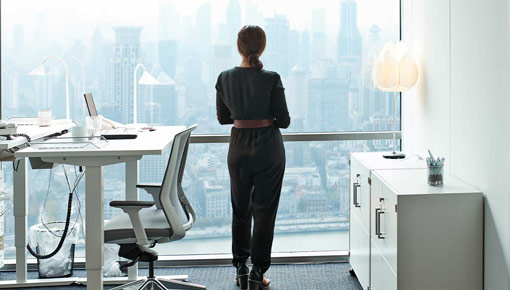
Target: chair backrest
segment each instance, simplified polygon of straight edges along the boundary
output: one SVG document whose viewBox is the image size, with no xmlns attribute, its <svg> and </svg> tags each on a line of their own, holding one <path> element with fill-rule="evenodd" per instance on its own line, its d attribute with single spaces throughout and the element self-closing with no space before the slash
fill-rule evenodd
<svg viewBox="0 0 510 290">
<path fill-rule="evenodd" d="M 181 184 L 187 155 L 191 132 L 198 127 L 194 125 L 175 135 L 174 140 L 173 140 L 169 158 L 162 184 L 161 191 L 159 197 L 161 206 L 165 214 L 170 225 L 175 233 L 178 228 L 182 228 L 182 226 L 190 221 L 190 214 L 194 220 L 194 212 L 184 194 Z M 174 223 L 180 222 L 180 227 Z M 183 235 L 183 233 L 179 233 L 178 236 Z"/>
</svg>

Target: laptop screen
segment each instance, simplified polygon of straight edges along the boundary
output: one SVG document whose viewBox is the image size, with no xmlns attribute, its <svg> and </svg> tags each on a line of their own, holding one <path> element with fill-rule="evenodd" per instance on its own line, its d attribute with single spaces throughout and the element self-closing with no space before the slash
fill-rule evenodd
<svg viewBox="0 0 510 290">
<path fill-rule="evenodd" d="M 91 117 L 98 116 L 98 113 L 94 102 L 93 97 L 91 93 L 87 93 L 89 94 L 84 94 L 85 101 L 89 112 L 89 114 Z"/>
</svg>

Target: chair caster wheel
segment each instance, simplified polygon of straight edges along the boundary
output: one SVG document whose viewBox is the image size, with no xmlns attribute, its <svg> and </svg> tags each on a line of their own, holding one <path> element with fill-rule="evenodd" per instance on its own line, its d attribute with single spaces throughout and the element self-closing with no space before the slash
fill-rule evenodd
<svg viewBox="0 0 510 290">
<path fill-rule="evenodd" d="M 355 273 L 354 269 L 350 268 L 352 269 L 349 269 L 349 274 L 352 276 L 356 277 L 356 273 Z"/>
</svg>

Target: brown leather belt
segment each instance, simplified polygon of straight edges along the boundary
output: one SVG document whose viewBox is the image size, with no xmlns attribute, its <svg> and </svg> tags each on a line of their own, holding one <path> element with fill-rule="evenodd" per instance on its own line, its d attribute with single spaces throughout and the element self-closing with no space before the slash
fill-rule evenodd
<svg viewBox="0 0 510 290">
<path fill-rule="evenodd" d="M 234 127 L 237 128 L 259 128 L 273 126 L 274 124 L 274 119 L 260 119 L 256 120 L 234 120 Z"/>
</svg>

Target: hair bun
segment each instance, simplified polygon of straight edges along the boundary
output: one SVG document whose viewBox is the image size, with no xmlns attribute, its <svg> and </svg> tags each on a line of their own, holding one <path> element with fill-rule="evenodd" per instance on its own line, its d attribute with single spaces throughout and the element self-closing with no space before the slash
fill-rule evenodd
<svg viewBox="0 0 510 290">
<path fill-rule="evenodd" d="M 251 54 L 248 56 L 248 60 L 251 67 L 258 70 L 262 70 L 263 66 L 263 65 L 259 58 L 260 58 L 259 54 L 253 53 L 255 54 Z"/>
</svg>

